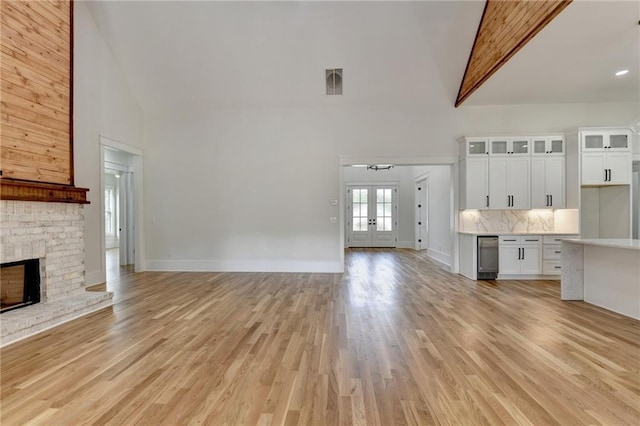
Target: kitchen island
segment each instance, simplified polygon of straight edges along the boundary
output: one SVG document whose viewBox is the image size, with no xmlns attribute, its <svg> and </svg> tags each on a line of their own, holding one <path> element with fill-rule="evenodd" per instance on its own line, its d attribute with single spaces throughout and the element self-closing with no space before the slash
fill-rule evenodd
<svg viewBox="0 0 640 426">
<path fill-rule="evenodd" d="M 640 319 L 640 240 L 628 239 L 570 239 L 562 241 L 561 270 L 561 300 L 581 300 L 636 319 Z"/>
</svg>

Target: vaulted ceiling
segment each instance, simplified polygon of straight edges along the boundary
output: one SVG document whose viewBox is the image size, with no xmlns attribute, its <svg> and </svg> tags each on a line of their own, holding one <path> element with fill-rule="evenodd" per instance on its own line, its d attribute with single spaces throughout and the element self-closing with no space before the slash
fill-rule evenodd
<svg viewBox="0 0 640 426">
<path fill-rule="evenodd" d="M 484 6 L 482 1 L 369 2 L 132 2 L 95 1 L 86 3 L 120 64 L 135 96 L 145 111 L 214 108 L 232 108 L 421 105 L 453 105 Z M 466 101 L 465 105 L 571 102 L 637 101 L 640 97 L 640 3 L 631 1 L 595 2 L 576 0 Z M 325 68 L 344 67 L 344 96 L 326 97 L 323 84 Z M 615 78 L 613 74 L 622 67 L 631 70 L 624 78 Z"/>
</svg>

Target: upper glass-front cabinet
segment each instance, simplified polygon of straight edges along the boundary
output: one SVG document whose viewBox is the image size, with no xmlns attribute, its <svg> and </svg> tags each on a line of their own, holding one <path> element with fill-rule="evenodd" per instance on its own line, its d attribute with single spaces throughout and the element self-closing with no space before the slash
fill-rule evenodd
<svg viewBox="0 0 640 426">
<path fill-rule="evenodd" d="M 628 151 L 630 148 L 630 132 L 625 130 L 619 131 L 582 131 L 582 151 L 601 151 L 605 150 L 620 151 Z"/>
<path fill-rule="evenodd" d="M 563 155 L 565 152 L 565 144 L 563 136 L 544 136 L 542 137 L 534 137 L 531 139 L 532 143 L 532 155 Z"/>
<path fill-rule="evenodd" d="M 495 138 L 489 140 L 490 146 L 490 155 L 528 155 L 530 147 L 530 138 Z"/>
<path fill-rule="evenodd" d="M 469 156 L 484 155 L 488 154 L 488 139 L 468 139 L 466 142 L 467 152 L 465 153 Z"/>
</svg>

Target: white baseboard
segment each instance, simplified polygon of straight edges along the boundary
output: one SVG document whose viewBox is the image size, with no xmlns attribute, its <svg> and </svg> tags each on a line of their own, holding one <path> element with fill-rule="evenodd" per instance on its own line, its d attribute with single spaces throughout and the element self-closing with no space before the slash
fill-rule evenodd
<svg viewBox="0 0 640 426">
<path fill-rule="evenodd" d="M 502 274 L 498 274 L 497 280 L 560 280 L 562 276 L 558 275 L 542 275 L 538 274 L 522 275 L 513 274 L 509 275 Z"/>
<path fill-rule="evenodd" d="M 427 256 L 432 260 L 438 263 L 443 267 L 449 271 L 451 267 L 451 255 L 432 249 L 427 249 Z"/>
<path fill-rule="evenodd" d="M 396 247 L 399 248 L 408 248 L 413 249 L 414 247 L 414 243 L 411 241 L 398 241 Z"/>
<path fill-rule="evenodd" d="M 308 273 L 344 273 L 343 265 L 339 262 L 319 261 L 256 261 L 234 260 L 154 260 L 146 259 L 146 271 L 170 271 L 193 272 L 285 272 Z"/>
</svg>

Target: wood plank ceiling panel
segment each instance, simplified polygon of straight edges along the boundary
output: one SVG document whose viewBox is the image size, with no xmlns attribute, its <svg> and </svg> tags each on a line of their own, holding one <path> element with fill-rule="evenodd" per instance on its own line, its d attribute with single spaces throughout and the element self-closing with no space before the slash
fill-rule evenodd
<svg viewBox="0 0 640 426">
<path fill-rule="evenodd" d="M 466 99 L 543 28 L 573 1 L 570 0 L 487 0 L 483 14 L 455 104 L 456 108 Z"/>
<path fill-rule="evenodd" d="M 0 141 L 0 165 L 4 185 L 7 178 L 34 182 L 73 185 L 72 122 L 72 33 L 72 4 L 68 1 L 53 1 L 31 2 L 22 0 L 2 1 L 2 29 L 0 39 L 0 81 L 2 97 Z"/>
</svg>

